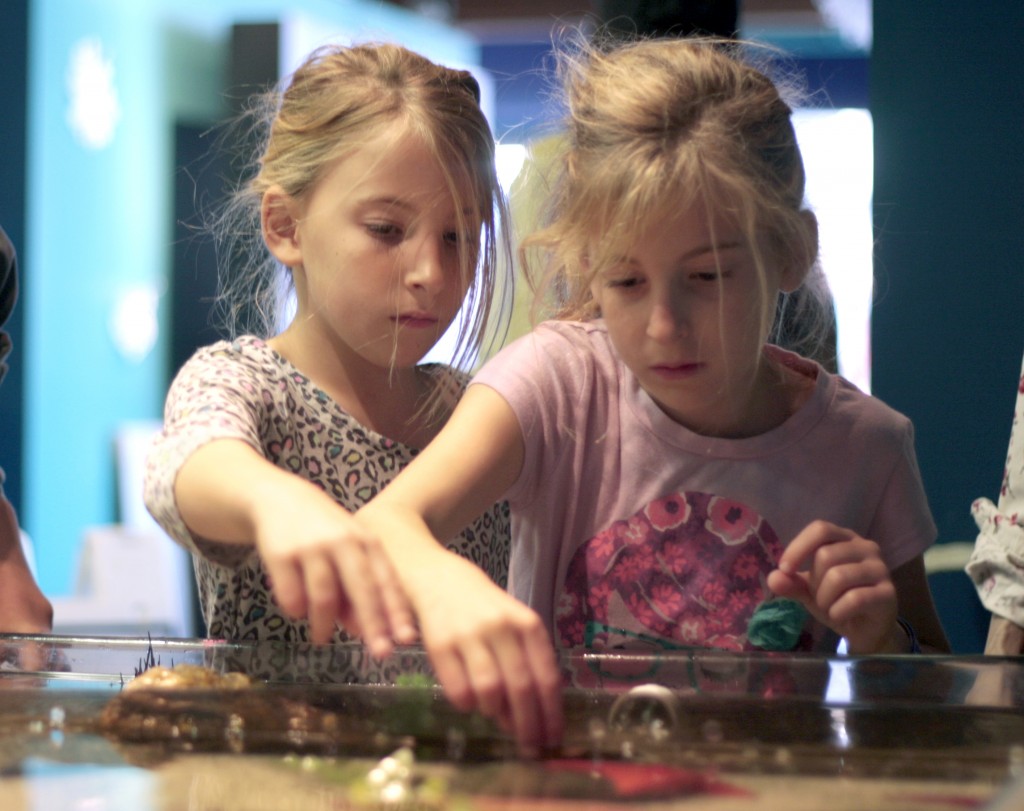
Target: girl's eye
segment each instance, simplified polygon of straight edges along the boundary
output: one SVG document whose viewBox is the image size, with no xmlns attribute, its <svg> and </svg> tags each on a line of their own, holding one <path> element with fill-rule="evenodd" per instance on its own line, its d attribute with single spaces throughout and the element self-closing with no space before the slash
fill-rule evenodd
<svg viewBox="0 0 1024 811">
<path fill-rule="evenodd" d="M 697 271 L 690 273 L 690 278 L 698 282 L 716 282 L 722 280 L 727 274 L 716 269 L 717 270 Z"/>
<path fill-rule="evenodd" d="M 460 232 L 453 230 L 444 232 L 443 238 L 445 243 L 451 246 L 465 245 L 469 248 L 474 248 L 481 238 L 476 234 L 470 231 L 460 233 Z"/>
<path fill-rule="evenodd" d="M 366 229 L 373 237 L 390 242 L 399 240 L 402 235 L 402 229 L 397 225 L 393 223 L 383 222 L 373 222 L 365 224 Z"/>
<path fill-rule="evenodd" d="M 632 289 L 638 287 L 643 281 L 637 277 L 622 277 L 620 278 L 611 279 L 608 283 L 610 287 L 624 289 Z"/>
</svg>

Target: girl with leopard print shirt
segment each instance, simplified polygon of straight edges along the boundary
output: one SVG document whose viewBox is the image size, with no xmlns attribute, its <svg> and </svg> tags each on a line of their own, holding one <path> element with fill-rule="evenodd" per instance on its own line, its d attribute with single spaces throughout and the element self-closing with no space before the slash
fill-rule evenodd
<svg viewBox="0 0 1024 811">
<path fill-rule="evenodd" d="M 167 396 L 163 428 L 146 459 L 146 506 L 165 530 L 193 554 L 203 613 L 210 637 L 324 643 L 362 637 L 375 657 L 418 637 L 416 594 L 368 533 L 361 533 L 350 517 L 410 462 L 443 425 L 466 384 L 466 375 L 447 365 L 420 362 L 458 317 L 457 366 L 479 351 L 497 279 L 498 253 L 509 251 L 497 228 L 506 206 L 495 173 L 493 137 L 479 105 L 479 86 L 469 72 L 445 68 L 401 47 L 361 45 L 318 49 L 296 72 L 282 94 L 269 94 L 252 114 L 268 113 L 254 174 L 236 191 L 214 226 L 224 257 L 248 257 L 240 274 L 221 286 L 226 313 L 258 313 L 261 323 L 232 329 L 235 337 L 198 350 L 178 373 Z M 504 588 L 508 566 L 509 518 L 506 504 L 492 505 L 446 543 L 468 570 Z"/>
</svg>

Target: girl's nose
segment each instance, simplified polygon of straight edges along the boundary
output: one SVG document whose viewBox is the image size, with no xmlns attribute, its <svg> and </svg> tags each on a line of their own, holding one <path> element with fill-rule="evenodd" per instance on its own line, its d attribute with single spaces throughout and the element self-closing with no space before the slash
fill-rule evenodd
<svg viewBox="0 0 1024 811">
<path fill-rule="evenodd" d="M 431 239 L 425 239 L 417 244 L 413 253 L 411 266 L 405 276 L 406 284 L 412 287 L 421 289 L 429 293 L 438 293 L 443 287 L 445 282 L 444 247 L 439 240 Z"/>
<path fill-rule="evenodd" d="M 686 316 L 681 305 L 677 302 L 657 302 L 652 305 L 648 318 L 647 329 L 647 334 L 653 341 L 667 341 L 677 338 L 686 328 Z"/>
</svg>

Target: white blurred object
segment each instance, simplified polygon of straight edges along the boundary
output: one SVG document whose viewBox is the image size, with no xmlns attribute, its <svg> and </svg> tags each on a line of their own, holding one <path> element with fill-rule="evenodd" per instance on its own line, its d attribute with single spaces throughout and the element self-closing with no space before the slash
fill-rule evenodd
<svg viewBox="0 0 1024 811">
<path fill-rule="evenodd" d="M 873 37 L 872 0 L 814 0 L 815 5 L 827 24 L 837 30 L 842 38 L 852 45 L 870 52 Z"/>
<path fill-rule="evenodd" d="M 973 542 L 947 542 L 934 545 L 925 551 L 924 556 L 925 569 L 928 574 L 933 574 L 941 572 L 962 571 L 970 557 L 974 547 Z"/>
<path fill-rule="evenodd" d="M 120 523 L 133 529 L 147 529 L 162 533 L 159 526 L 146 509 L 143 499 L 143 489 L 146 457 L 153 438 L 162 430 L 162 422 L 158 420 L 136 420 L 121 423 L 118 428 L 115 444 L 115 448 L 118 477 L 118 510 Z"/>
<path fill-rule="evenodd" d="M 21 547 L 29 570 L 34 578 L 38 579 L 34 549 L 31 539 L 23 529 L 19 528 L 20 540 Z"/>
<path fill-rule="evenodd" d="M 121 109 L 116 83 L 116 75 L 113 58 L 107 55 L 102 42 L 97 38 L 85 38 L 75 43 L 71 49 L 65 76 L 68 101 L 66 120 L 73 135 L 82 146 L 94 150 L 101 150 L 111 144 L 121 117 Z"/>
<path fill-rule="evenodd" d="M 155 345 L 158 337 L 158 323 L 157 310 L 160 296 L 157 287 L 151 284 L 141 284 L 120 291 L 109 318 L 108 328 L 115 347 L 124 358 L 137 364 L 145 359 Z"/>
<path fill-rule="evenodd" d="M 186 552 L 161 533 L 116 525 L 89 528 L 84 534 L 74 594 L 69 597 L 51 597 L 54 613 L 54 633 L 72 635 L 191 636 L 191 604 L 181 579 L 188 562 Z"/>
<path fill-rule="evenodd" d="M 84 533 L 74 593 L 69 597 L 50 598 L 54 611 L 54 634 L 111 635 L 193 637 L 192 563 L 188 553 L 167 536 L 146 510 L 142 497 L 145 458 L 152 438 L 161 428 L 160 421 L 127 421 L 119 427 L 115 443 L 118 476 L 119 524 L 88 528 Z"/>
<path fill-rule="evenodd" d="M 794 112 L 793 119 L 807 174 L 807 200 L 818 219 L 820 242 L 820 262 L 833 296 L 837 326 L 837 347 L 840 373 L 867 394 L 871 391 L 870 328 L 874 278 L 872 208 L 873 182 L 873 126 L 870 111 L 857 108 L 831 109 L 800 109 Z"/>
</svg>

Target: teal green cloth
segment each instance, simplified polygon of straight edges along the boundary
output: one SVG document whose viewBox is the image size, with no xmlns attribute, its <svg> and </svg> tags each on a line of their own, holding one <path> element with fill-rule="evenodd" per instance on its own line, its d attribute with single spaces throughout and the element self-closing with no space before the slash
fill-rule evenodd
<svg viewBox="0 0 1024 811">
<path fill-rule="evenodd" d="M 748 625 L 747 638 L 752 645 L 765 650 L 781 651 L 792 650 L 798 643 L 808 615 L 807 611 L 801 603 L 787 599 L 773 599 L 761 603 L 755 610 Z"/>
</svg>

